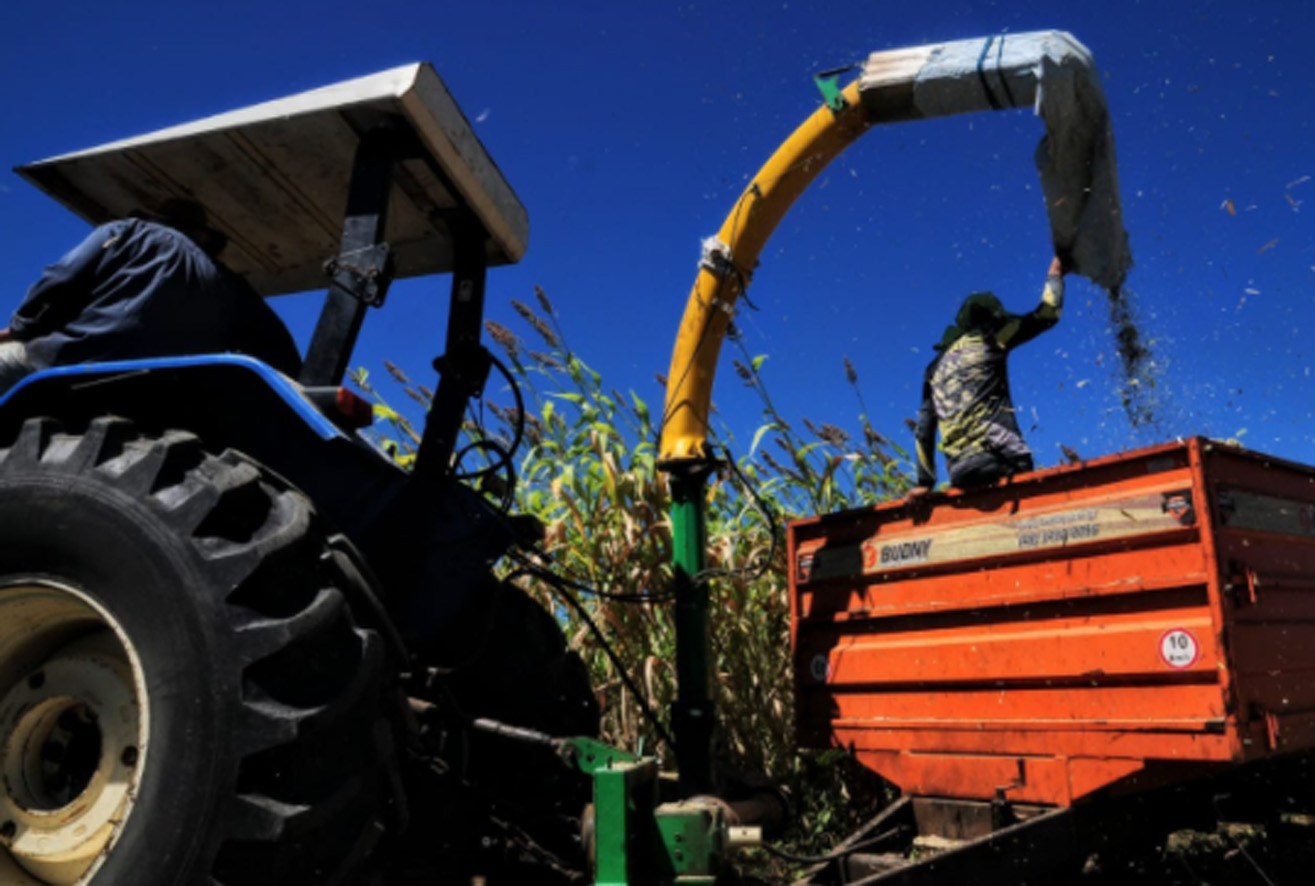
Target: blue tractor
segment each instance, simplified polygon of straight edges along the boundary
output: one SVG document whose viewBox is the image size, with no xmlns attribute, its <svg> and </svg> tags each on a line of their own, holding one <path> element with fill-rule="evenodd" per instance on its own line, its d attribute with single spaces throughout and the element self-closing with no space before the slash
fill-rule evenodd
<svg viewBox="0 0 1315 886">
<path fill-rule="evenodd" d="M 494 574 L 493 564 L 514 546 L 534 543 L 537 523 L 510 515 L 481 482 L 510 464 L 512 447 L 482 444 L 484 472 L 462 468 L 462 415 L 499 365 L 480 342 L 486 267 L 518 261 L 526 248 L 527 214 L 431 66 L 416 64 L 23 167 L 18 173 L 93 224 L 183 197 L 200 203 L 230 243 L 223 260 L 265 296 L 329 286 L 300 378 L 289 378 L 250 356 L 212 354 L 57 367 L 29 376 L 0 400 L 0 886 L 364 886 L 381 883 L 570 882 L 587 869 L 580 834 L 589 781 L 545 736 L 596 735 L 598 711 L 583 664 L 566 646 L 554 616 Z M 451 307 L 437 386 L 413 469 L 406 472 L 358 434 L 371 408 L 341 385 L 366 312 L 383 304 L 392 278 L 450 273 Z"/>
</svg>

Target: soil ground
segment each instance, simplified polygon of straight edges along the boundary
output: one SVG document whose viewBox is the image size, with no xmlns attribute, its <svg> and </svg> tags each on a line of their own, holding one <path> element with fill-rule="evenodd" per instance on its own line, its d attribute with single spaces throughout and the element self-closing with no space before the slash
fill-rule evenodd
<svg viewBox="0 0 1315 886">
<path fill-rule="evenodd" d="M 1213 779 L 1118 801 L 1108 834 L 1092 826 L 1092 847 L 1057 871 L 1017 882 L 1029 884 L 1072 884 L 1080 886 L 1225 886 L 1232 884 L 1283 886 L 1315 882 L 1315 756 L 1288 757 L 1225 773 Z M 742 886 L 791 883 L 807 867 L 754 850 L 739 858 L 738 869 Z M 781 844 L 801 854 L 819 854 L 824 850 L 797 827 Z M 848 820 L 858 819 L 850 810 Z"/>
</svg>

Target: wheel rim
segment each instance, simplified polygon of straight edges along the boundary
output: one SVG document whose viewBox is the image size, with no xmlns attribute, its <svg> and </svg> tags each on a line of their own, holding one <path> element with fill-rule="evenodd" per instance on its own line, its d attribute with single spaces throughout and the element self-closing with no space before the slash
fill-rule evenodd
<svg viewBox="0 0 1315 886">
<path fill-rule="evenodd" d="M 0 886 L 77 886 L 88 883 L 112 848 L 131 811 L 145 762 L 148 722 L 145 686 L 139 661 L 128 637 L 112 616 L 89 597 L 73 587 L 44 580 L 10 581 L 0 585 Z"/>
</svg>

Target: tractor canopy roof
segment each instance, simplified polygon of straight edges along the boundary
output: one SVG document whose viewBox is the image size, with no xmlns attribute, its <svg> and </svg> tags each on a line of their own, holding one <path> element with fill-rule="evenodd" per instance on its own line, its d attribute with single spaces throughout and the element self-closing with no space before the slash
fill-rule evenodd
<svg viewBox="0 0 1315 886">
<path fill-rule="evenodd" d="M 491 265 L 515 263 L 523 256 L 528 240 L 528 214 L 431 65 L 420 62 L 17 168 L 18 173 L 92 224 L 154 210 L 170 198 L 187 197 L 204 206 L 211 225 L 229 237 L 224 261 L 265 296 L 321 288 L 327 283 L 323 263 L 338 252 L 357 145 L 363 133 L 386 120 L 399 125 L 410 148 L 410 156 L 394 165 L 386 231 L 399 277 L 448 272 L 453 268 L 453 245 L 442 212 L 465 201 L 488 231 L 487 260 Z"/>
</svg>

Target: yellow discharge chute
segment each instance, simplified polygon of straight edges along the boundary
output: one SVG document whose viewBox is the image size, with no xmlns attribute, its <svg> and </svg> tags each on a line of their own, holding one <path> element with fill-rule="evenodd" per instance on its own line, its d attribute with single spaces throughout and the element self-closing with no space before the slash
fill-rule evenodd
<svg viewBox="0 0 1315 886">
<path fill-rule="evenodd" d="M 1067 32 L 1045 31 L 985 38 L 874 53 L 868 59 L 859 78 L 813 114 L 779 147 L 741 195 L 716 236 L 704 242 L 703 259 L 680 326 L 669 373 L 660 448 L 661 463 L 668 468 L 705 461 L 711 393 L 720 349 L 738 297 L 743 293 L 767 240 L 799 195 L 846 147 L 875 124 L 978 111 L 1033 106 L 1047 127 L 1038 161 L 1056 251 L 1067 255 L 1077 272 L 1108 288 L 1120 285 L 1131 262 L 1122 220 L 1111 130 L 1099 79 L 1089 52 Z"/>
</svg>

